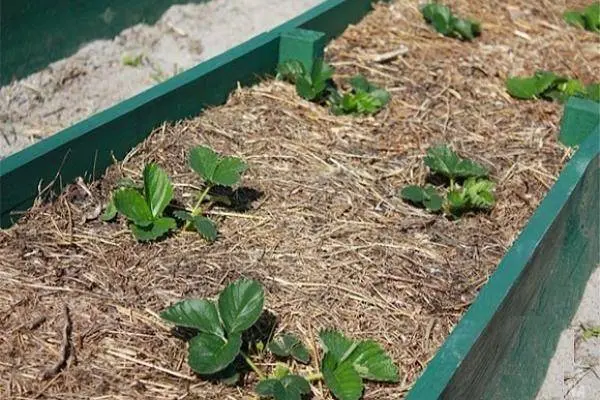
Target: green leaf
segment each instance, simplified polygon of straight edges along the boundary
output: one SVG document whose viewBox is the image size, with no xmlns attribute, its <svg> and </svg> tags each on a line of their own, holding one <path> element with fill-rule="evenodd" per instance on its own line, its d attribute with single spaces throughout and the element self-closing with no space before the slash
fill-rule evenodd
<svg viewBox="0 0 600 400">
<path fill-rule="evenodd" d="M 600 2 L 595 1 L 584 10 L 585 28 L 590 31 L 595 32 L 600 32 Z"/>
<path fill-rule="evenodd" d="M 218 306 L 220 315 L 227 332 L 231 334 L 241 332 L 251 327 L 259 318 L 262 312 L 264 301 L 264 291 L 260 283 L 252 280 L 240 279 L 227 286 L 220 294 L 218 300 Z"/>
<path fill-rule="evenodd" d="M 485 179 L 481 179 L 469 178 L 464 184 L 465 195 L 472 206 L 476 208 L 484 209 L 491 208 L 495 202 L 494 194 L 493 196 L 494 183 Z"/>
<path fill-rule="evenodd" d="M 299 362 L 306 364 L 310 361 L 310 356 L 308 350 L 300 340 L 295 335 L 289 334 L 283 334 L 276 337 L 269 343 L 268 348 L 271 352 L 280 357 L 287 357 L 291 356 Z"/>
<path fill-rule="evenodd" d="M 384 349 L 376 342 L 372 340 L 367 340 L 359 343 L 358 345 L 345 361 L 352 364 L 357 372 L 362 378 L 376 381 L 391 382 L 398 382 L 399 378 L 398 370 L 390 357 L 386 353 Z"/>
<path fill-rule="evenodd" d="M 195 228 L 206 240 L 211 241 L 216 240 L 218 232 L 214 223 L 211 219 L 203 216 L 194 216 L 192 219 Z"/>
<path fill-rule="evenodd" d="M 218 154 L 210 148 L 205 146 L 199 146 L 192 149 L 189 154 L 189 163 L 192 169 L 206 181 L 212 183 L 214 173 L 219 160 Z"/>
<path fill-rule="evenodd" d="M 288 375 L 278 379 L 269 379 L 259 382 L 255 389 L 256 393 L 263 397 L 272 397 L 276 400 L 301 400 L 302 394 L 309 394 L 311 391 L 310 385 L 306 379 L 297 375 Z"/>
<path fill-rule="evenodd" d="M 466 196 L 464 191 L 460 190 L 452 190 L 448 192 L 447 197 L 448 206 L 450 213 L 456 215 L 461 215 L 468 206 L 468 200 Z"/>
<path fill-rule="evenodd" d="M 424 201 L 426 195 L 424 190 L 420 186 L 416 185 L 410 185 L 403 188 L 400 193 L 401 197 L 405 200 L 409 201 L 413 203 L 420 204 Z"/>
<path fill-rule="evenodd" d="M 247 167 L 245 163 L 240 159 L 236 157 L 228 156 L 219 160 L 213 173 L 211 181 L 217 184 L 230 187 L 233 186 L 239 182 L 241 178 L 241 174 L 246 171 Z"/>
<path fill-rule="evenodd" d="M 356 112 L 359 114 L 368 115 L 376 113 L 383 105 L 381 102 L 370 94 L 369 93 L 360 91 L 354 94 L 356 103 Z"/>
<path fill-rule="evenodd" d="M 135 224 L 130 225 L 132 232 L 138 241 L 148 241 L 153 240 L 159 238 L 165 234 L 169 231 L 175 229 L 177 226 L 176 221 L 172 218 L 165 217 L 154 220 L 149 226 L 139 226 Z"/>
<path fill-rule="evenodd" d="M 481 30 L 480 25 L 476 22 L 468 20 L 460 19 L 453 19 L 452 28 L 454 34 L 463 40 L 472 40 L 480 34 Z"/>
<path fill-rule="evenodd" d="M 322 359 L 321 369 L 325 383 L 336 398 L 340 400 L 359 400 L 363 391 L 363 384 L 360 376 L 351 363 L 347 362 L 338 363 L 332 353 L 326 353 Z"/>
<path fill-rule="evenodd" d="M 430 185 L 427 185 L 424 190 L 425 194 L 424 198 L 423 203 L 427 210 L 434 212 L 441 210 L 443 205 L 443 200 L 434 187 Z"/>
<path fill-rule="evenodd" d="M 448 6 L 436 3 L 431 3 L 424 6 L 421 11 L 422 11 L 423 16 L 427 22 L 432 24 L 436 30 L 438 32 L 444 35 L 448 35 L 451 31 L 451 12 Z"/>
<path fill-rule="evenodd" d="M 234 361 L 240 351 L 242 342 L 241 333 L 233 334 L 226 339 L 219 336 L 207 333 L 200 333 L 194 337 L 189 341 L 188 356 L 188 363 L 193 370 L 200 374 L 213 374 L 223 370 Z"/>
<path fill-rule="evenodd" d="M 333 330 L 323 330 L 318 333 L 324 352 L 331 354 L 334 359 L 338 362 L 342 361 L 351 354 L 351 353 L 358 344 L 347 338 L 340 332 Z"/>
<path fill-rule="evenodd" d="M 295 83 L 298 77 L 303 75 L 306 73 L 305 69 L 304 64 L 297 60 L 288 60 L 277 65 L 277 74 L 276 78 L 290 82 Z"/>
<path fill-rule="evenodd" d="M 454 172 L 460 160 L 458 155 L 446 145 L 440 145 L 428 149 L 426 156 L 424 159 L 425 164 L 430 168 L 432 172 L 443 175 L 449 178 L 455 178 Z"/>
<path fill-rule="evenodd" d="M 201 332 L 213 334 L 217 336 L 224 337 L 224 331 L 222 327 L 217 308 L 215 302 L 207 299 L 192 299 L 181 301 L 161 312 L 160 317 L 179 326 L 199 329 Z"/>
<path fill-rule="evenodd" d="M 560 78 L 552 72 L 542 71 L 538 71 L 533 77 L 508 77 L 506 84 L 508 93 L 513 97 L 520 99 L 533 99 L 542 95 L 547 90 L 551 89 L 556 80 Z"/>
<path fill-rule="evenodd" d="M 316 59 L 314 62 L 311 76 L 313 84 L 317 87 L 320 87 L 321 84 L 324 90 L 325 88 L 325 83 L 330 80 L 333 76 L 334 71 L 333 68 L 322 59 Z"/>
<path fill-rule="evenodd" d="M 276 400 L 287 400 L 286 396 L 287 392 L 285 388 L 279 379 L 268 379 L 260 381 L 255 388 L 255 392 L 261 397 L 272 397 Z"/>
<path fill-rule="evenodd" d="M 488 170 L 480 164 L 468 159 L 460 159 L 453 172 L 455 177 L 463 178 L 476 177 L 484 177 L 489 174 Z"/>
<path fill-rule="evenodd" d="M 157 218 L 161 216 L 166 207 L 172 199 L 173 195 L 173 188 L 165 171 L 157 165 L 151 162 L 150 164 L 146 165 L 143 172 L 144 187 L 144 191 L 146 202 L 150 208 L 153 218 Z"/>
<path fill-rule="evenodd" d="M 305 99 L 310 101 L 316 99 L 317 95 L 316 91 L 313 89 L 313 85 L 311 80 L 309 76 L 303 75 L 298 77 L 296 83 L 296 90 L 299 96 Z"/>
<path fill-rule="evenodd" d="M 584 29 L 586 28 L 586 21 L 583 14 L 579 12 L 575 11 L 568 11 L 563 14 L 563 18 L 566 23 L 570 25 L 578 27 Z"/>
<path fill-rule="evenodd" d="M 193 217 L 190 212 L 183 210 L 177 210 L 173 212 L 173 216 L 179 220 L 184 221 L 193 221 Z"/>
<path fill-rule="evenodd" d="M 151 225 L 154 218 L 153 218 L 152 213 L 144 198 L 137 190 L 130 188 L 124 188 L 116 191 L 113 195 L 114 204 L 117 210 L 136 225 L 141 227 L 145 227 Z"/>
<path fill-rule="evenodd" d="M 354 76 L 350 79 L 350 84 L 354 90 L 359 91 L 363 91 L 368 93 L 379 88 L 371 84 L 363 75 L 359 74 Z"/>
<path fill-rule="evenodd" d="M 385 105 L 389 102 L 390 98 L 390 95 L 388 91 L 384 89 L 376 89 L 369 92 L 370 96 L 377 100 L 380 104 L 379 108 L 383 107 Z"/>
<path fill-rule="evenodd" d="M 118 211 L 115 205 L 114 200 L 112 194 L 110 200 L 108 203 L 102 215 L 101 216 L 101 220 L 104 221 L 109 221 L 113 220 L 116 216 Z"/>
<path fill-rule="evenodd" d="M 424 160 L 425 164 L 430 168 L 432 172 L 440 174 L 450 179 L 487 176 L 488 172 L 486 168 L 477 163 L 470 160 L 460 158 L 452 149 L 445 145 L 440 145 L 429 148 L 426 156 Z"/>
</svg>

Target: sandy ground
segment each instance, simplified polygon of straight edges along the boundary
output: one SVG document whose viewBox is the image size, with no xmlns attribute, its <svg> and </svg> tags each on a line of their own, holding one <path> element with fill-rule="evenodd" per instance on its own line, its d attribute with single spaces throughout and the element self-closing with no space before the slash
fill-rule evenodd
<svg viewBox="0 0 600 400">
<path fill-rule="evenodd" d="M 112 40 L 99 40 L 88 43 L 72 56 L 54 63 L 45 69 L 0 89 L 0 159 L 22 149 L 38 140 L 48 136 L 172 76 L 282 23 L 315 5 L 323 0 L 213 0 L 202 4 L 177 5 L 170 8 L 154 26 L 139 24 L 125 30 Z M 133 59 L 140 58 L 134 65 L 126 65 L 125 58 Z"/>
<path fill-rule="evenodd" d="M 537 396 L 536 400 L 592 400 L 600 398 L 600 337 L 583 338 L 583 331 L 593 327 L 600 328 L 600 268 L 597 268 L 588 283 L 581 303 L 576 314 L 571 322 L 571 326 L 562 333 L 555 355 L 549 367 L 545 381 Z"/>
</svg>

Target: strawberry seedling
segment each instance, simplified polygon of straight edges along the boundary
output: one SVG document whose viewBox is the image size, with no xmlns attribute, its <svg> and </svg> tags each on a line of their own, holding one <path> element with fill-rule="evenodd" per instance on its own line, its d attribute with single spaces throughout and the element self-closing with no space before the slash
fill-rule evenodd
<svg viewBox="0 0 600 400">
<path fill-rule="evenodd" d="M 591 84 L 586 87 L 581 81 L 563 76 L 557 75 L 552 72 L 539 70 L 532 77 L 509 77 L 506 82 L 507 90 L 512 97 L 520 99 L 533 99 L 540 98 L 548 100 L 556 100 L 563 102 L 572 96 L 576 96 L 596 101 L 600 100 L 600 84 Z"/>
<path fill-rule="evenodd" d="M 115 210 L 126 217 L 130 222 L 130 227 L 135 237 L 140 241 L 145 241 L 157 239 L 176 227 L 175 219 L 163 216 L 163 212 L 172 199 L 173 195 L 173 188 L 165 171 L 155 164 L 151 163 L 145 166 L 143 173 L 143 189 L 136 188 L 132 185 L 127 185 L 116 190 L 112 196 L 112 200 L 102 218 L 108 220 L 114 218 Z"/>
<path fill-rule="evenodd" d="M 321 102 L 328 89 L 332 87 L 331 80 L 334 70 L 326 63 L 321 59 L 316 59 L 313 64 L 312 70 L 308 72 L 302 63 L 296 60 L 289 60 L 279 65 L 277 69 L 279 78 L 295 84 L 298 95 L 307 100 L 315 102 Z"/>
<path fill-rule="evenodd" d="M 422 8 L 421 11 L 424 18 L 428 23 L 432 24 L 436 31 L 443 35 L 469 41 L 473 39 L 481 34 L 481 28 L 479 23 L 471 20 L 458 18 L 453 15 L 449 7 L 438 3 L 429 3 Z"/>
<path fill-rule="evenodd" d="M 389 102 L 390 96 L 387 91 L 376 86 L 371 83 L 362 75 L 355 75 L 350 81 L 352 91 L 342 95 L 336 91 L 332 91 L 329 100 L 332 112 L 337 115 L 344 114 L 360 114 L 367 115 L 376 113 Z"/>
<path fill-rule="evenodd" d="M 207 208 L 203 204 L 212 189 L 217 185 L 229 187 L 235 186 L 241 180 L 241 176 L 247 168 L 246 164 L 239 158 L 230 156 L 222 157 L 209 147 L 204 146 L 200 146 L 192 149 L 189 155 L 189 165 L 204 181 L 204 189 L 198 195 L 197 203 L 189 210 L 180 210 L 175 212 L 174 216 L 179 219 L 185 221 L 184 230 L 193 226 L 204 238 L 210 241 L 214 241 L 217 236 L 217 230 L 214 222 L 204 215 Z"/>
<path fill-rule="evenodd" d="M 218 296 L 217 300 L 205 299 L 182 300 L 161 313 L 161 317 L 177 326 L 194 329 L 198 333 L 188 342 L 188 364 L 198 374 L 226 379 L 230 382 L 238 380 L 237 361 L 242 360 L 256 373 L 260 381 L 254 389 L 261 398 L 272 398 L 276 400 L 298 400 L 312 392 L 311 382 L 323 381 L 334 397 L 340 400 L 357 400 L 361 398 L 364 388 L 363 380 L 386 382 L 398 382 L 399 378 L 397 368 L 381 346 L 373 340 L 355 341 L 334 330 L 322 330 L 319 334 L 323 355 L 318 371 L 311 371 L 292 363 L 288 365 L 277 364 L 270 374 L 260 369 L 254 360 L 262 355 L 250 354 L 243 350 L 252 348 L 251 343 L 244 343 L 245 333 L 255 325 L 263 312 L 264 300 L 264 289 L 257 281 L 240 279 L 227 286 Z M 290 334 L 284 334 L 270 340 L 266 348 L 278 357 L 292 358 L 304 365 L 311 361 L 308 351 L 300 339 Z M 254 348 L 264 348 L 255 344 Z"/>
<path fill-rule="evenodd" d="M 578 11 L 574 10 L 566 11 L 563 15 L 563 19 L 569 24 L 593 32 L 600 32 L 600 2 L 594 2 L 582 11 Z"/>
<path fill-rule="evenodd" d="M 424 187 L 413 185 L 405 186 L 400 192 L 400 196 L 405 200 L 417 205 L 421 205 L 429 211 L 434 212 L 442 211 L 448 215 L 459 216 L 468 211 L 480 209 L 491 209 L 496 201 L 493 194 L 494 183 L 487 179 L 488 171 L 481 165 L 473 161 L 459 157 L 454 151 L 446 145 L 429 148 L 424 161 L 432 173 L 443 177 L 447 180 L 448 186 L 445 198 L 432 184 Z"/>
</svg>

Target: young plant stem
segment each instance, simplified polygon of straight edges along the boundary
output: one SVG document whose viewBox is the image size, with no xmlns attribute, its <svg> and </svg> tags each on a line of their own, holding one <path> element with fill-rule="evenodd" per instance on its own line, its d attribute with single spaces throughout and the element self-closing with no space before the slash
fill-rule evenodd
<svg viewBox="0 0 600 400">
<path fill-rule="evenodd" d="M 450 185 L 449 187 L 450 191 L 454 190 L 455 182 L 454 178 L 450 178 Z"/>
<path fill-rule="evenodd" d="M 251 368 L 258 376 L 260 380 L 261 380 L 265 379 L 265 375 L 251 359 L 245 352 L 241 351 L 240 353 L 246 362 Z"/>
<path fill-rule="evenodd" d="M 208 193 L 212 187 L 213 186 L 209 184 L 200 195 L 197 202 L 194 206 L 191 212 L 192 217 L 198 216 L 198 215 L 202 213 L 203 209 L 201 205 Z M 188 229 L 191 224 L 191 221 L 187 221 L 183 229 L 184 231 Z"/>
<path fill-rule="evenodd" d="M 319 381 L 323 379 L 323 374 L 319 372 L 315 373 L 312 373 L 306 376 L 305 379 L 310 382 L 317 381 Z"/>
</svg>

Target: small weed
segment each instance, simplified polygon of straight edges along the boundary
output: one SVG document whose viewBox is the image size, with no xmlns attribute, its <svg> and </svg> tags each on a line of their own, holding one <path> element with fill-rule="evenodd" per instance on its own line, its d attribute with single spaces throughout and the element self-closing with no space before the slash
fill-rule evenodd
<svg viewBox="0 0 600 400">
<path fill-rule="evenodd" d="M 143 52 L 139 54 L 134 56 L 134 55 L 125 54 L 122 58 L 122 64 L 126 66 L 137 67 L 141 65 L 143 61 L 144 56 Z"/>
<path fill-rule="evenodd" d="M 600 2 L 594 2 L 582 11 L 571 10 L 567 11 L 563 14 L 563 19 L 569 24 L 593 32 L 600 32 Z"/>
<path fill-rule="evenodd" d="M 584 327 L 583 330 L 583 338 L 587 340 L 587 339 L 594 338 L 600 338 L 600 325 L 598 326 L 588 327 Z"/>
<path fill-rule="evenodd" d="M 481 34 L 481 28 L 479 23 L 468 19 L 460 19 L 453 15 L 449 7 L 438 3 L 429 3 L 422 8 L 421 11 L 424 18 L 427 22 L 433 25 L 437 32 L 441 33 L 443 35 L 469 41 L 473 39 Z"/>
<path fill-rule="evenodd" d="M 507 90 L 512 97 L 520 99 L 533 99 L 540 98 L 548 100 L 556 100 L 563 102 L 572 96 L 580 97 L 596 101 L 600 101 L 600 84 L 591 84 L 586 87 L 581 81 L 563 76 L 557 75 L 552 72 L 539 70 L 532 77 L 509 77 L 506 82 Z"/>
<path fill-rule="evenodd" d="M 195 299 L 178 302 L 161 313 L 161 317 L 177 326 L 195 329 L 198 333 L 188 341 L 188 364 L 196 373 L 209 377 L 218 376 L 230 383 L 239 381 L 238 359 L 243 360 L 257 375 L 260 381 L 254 389 L 261 398 L 272 398 L 276 400 L 298 400 L 312 392 L 311 382 L 323 381 L 336 399 L 343 400 L 357 400 L 361 398 L 364 388 L 363 380 L 386 382 L 398 382 L 399 376 L 397 368 L 381 346 L 373 340 L 355 341 L 334 330 L 322 330 L 319 335 L 324 354 L 318 371 L 311 371 L 297 366 L 278 363 L 269 372 L 260 369 L 255 360 L 261 357 L 265 348 L 263 343 L 244 343 L 244 335 L 259 319 L 263 311 L 265 299 L 263 287 L 257 281 L 242 279 L 230 284 L 219 294 L 217 300 L 205 299 Z M 309 352 L 300 339 L 288 332 L 270 339 L 266 349 L 279 358 L 292 358 L 304 365 L 310 361 Z M 259 354 L 249 354 L 245 349 L 254 348 L 259 350 Z"/>
<path fill-rule="evenodd" d="M 410 185 L 403 188 L 400 192 L 400 196 L 405 200 L 422 206 L 429 211 L 434 212 L 442 211 L 448 215 L 459 216 L 469 211 L 483 209 L 491 209 L 495 203 L 493 191 L 494 183 L 487 179 L 488 173 L 487 169 L 473 161 L 459 157 L 456 153 L 447 146 L 443 145 L 430 148 L 424 160 L 425 164 L 429 167 L 431 172 L 445 178 L 449 186 L 445 196 L 432 185 L 427 185 L 423 187 L 416 185 Z M 462 180 L 462 184 L 457 183 Z"/>
</svg>

